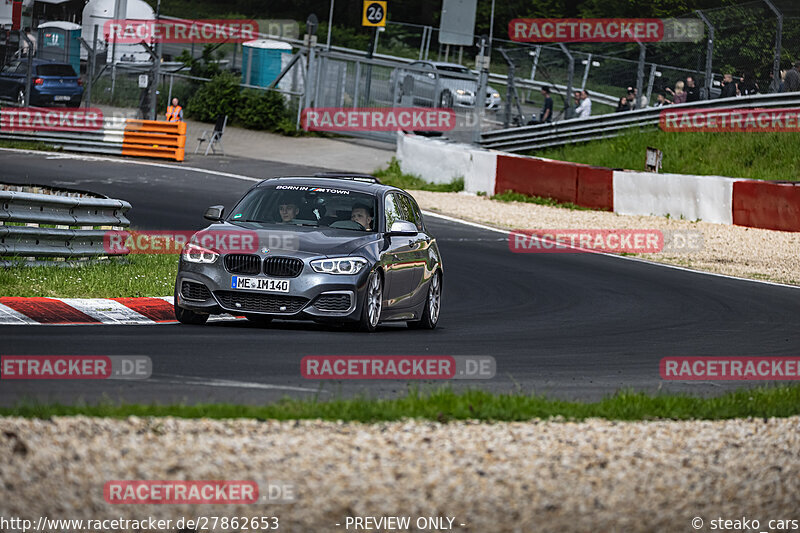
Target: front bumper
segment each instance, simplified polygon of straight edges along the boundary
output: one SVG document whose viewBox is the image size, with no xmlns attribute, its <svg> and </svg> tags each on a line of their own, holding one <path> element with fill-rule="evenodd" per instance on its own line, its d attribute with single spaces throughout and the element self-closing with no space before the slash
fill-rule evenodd
<svg viewBox="0 0 800 533">
<path fill-rule="evenodd" d="M 343 275 L 321 274 L 313 272 L 307 265 L 298 277 L 282 278 L 262 275 L 247 275 L 247 277 L 289 280 L 289 293 L 272 292 L 230 288 L 233 275 L 216 263 L 211 265 L 190 263 L 181 260 L 175 288 L 176 305 L 196 312 L 214 314 L 228 313 L 236 315 L 259 315 L 290 319 L 303 319 L 353 321 L 360 319 L 362 303 L 370 270 L 366 269 L 355 275 Z"/>
</svg>

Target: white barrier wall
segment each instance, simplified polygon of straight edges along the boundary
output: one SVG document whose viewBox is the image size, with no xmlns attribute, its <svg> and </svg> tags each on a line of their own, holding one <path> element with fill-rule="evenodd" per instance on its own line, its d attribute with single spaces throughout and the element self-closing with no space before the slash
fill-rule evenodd
<svg viewBox="0 0 800 533">
<path fill-rule="evenodd" d="M 470 145 L 448 142 L 415 135 L 399 133 L 397 143 L 397 156 L 402 172 L 419 176 L 425 180 L 434 183 L 448 183 L 461 176 L 465 182 L 465 191 L 473 193 L 482 192 L 492 195 L 494 194 L 497 159 L 497 152 L 474 148 Z"/>
<path fill-rule="evenodd" d="M 695 220 L 700 219 L 707 222 L 732 224 L 732 208 L 733 186 L 735 179 L 715 176 L 697 176 L 673 174 L 661 174 L 646 172 L 614 171 L 613 180 L 614 212 L 626 215 L 654 215 Z"/>
</svg>

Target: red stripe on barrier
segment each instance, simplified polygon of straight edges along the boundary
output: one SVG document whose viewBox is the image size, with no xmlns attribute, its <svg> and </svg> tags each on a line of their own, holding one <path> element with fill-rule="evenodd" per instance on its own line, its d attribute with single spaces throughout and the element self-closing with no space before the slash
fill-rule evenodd
<svg viewBox="0 0 800 533">
<path fill-rule="evenodd" d="M 577 177 L 577 197 L 576 204 L 585 207 L 596 209 L 605 209 L 613 211 L 613 170 L 600 167 L 579 166 Z"/>
<path fill-rule="evenodd" d="M 22 297 L 0 297 L 0 303 L 42 324 L 95 324 L 100 323 L 100 321 L 87 315 L 59 300 L 39 297 L 26 298 Z"/>
<path fill-rule="evenodd" d="M 510 191 L 536 196 L 551 198 L 564 202 L 576 202 L 577 197 L 578 165 L 573 163 L 567 163 L 533 158 L 498 155 L 495 191 L 499 193 Z"/>
<path fill-rule="evenodd" d="M 743 180 L 734 182 L 733 187 L 733 224 L 743 226 L 786 231 L 800 232 L 800 183 L 776 183 L 754 180 Z"/>
<path fill-rule="evenodd" d="M 111 298 L 116 301 L 146 317 L 156 322 L 173 322 L 177 321 L 174 312 L 174 308 L 172 304 L 160 298 L 142 297 L 144 298 Z"/>
</svg>

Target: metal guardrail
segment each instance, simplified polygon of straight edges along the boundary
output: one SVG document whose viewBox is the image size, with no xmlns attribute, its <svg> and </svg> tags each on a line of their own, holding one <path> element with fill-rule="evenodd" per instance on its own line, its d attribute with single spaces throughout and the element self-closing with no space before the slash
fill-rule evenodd
<svg viewBox="0 0 800 533">
<path fill-rule="evenodd" d="M 78 260 L 83 261 L 87 258 L 97 258 L 120 254 L 109 253 L 104 246 L 104 236 L 108 230 L 123 230 L 131 225 L 125 215 L 132 205 L 126 201 L 101 197 L 71 196 L 0 190 L 0 266 L 6 267 L 22 263 L 29 266 L 42 265 L 73 266 Z"/>
<path fill-rule="evenodd" d="M 481 134 L 481 147 L 512 152 L 520 152 L 614 137 L 627 133 L 632 128 L 658 126 L 661 111 L 674 109 L 757 108 L 800 107 L 800 92 L 794 92 L 708 100 L 696 102 L 622 112 L 584 118 L 577 118 L 546 124 L 491 131 Z"/>
</svg>

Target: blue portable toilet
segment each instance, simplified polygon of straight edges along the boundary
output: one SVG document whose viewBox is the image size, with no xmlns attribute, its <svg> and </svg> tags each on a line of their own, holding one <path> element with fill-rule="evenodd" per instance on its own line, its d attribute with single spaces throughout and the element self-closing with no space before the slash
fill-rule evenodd
<svg viewBox="0 0 800 533">
<path fill-rule="evenodd" d="M 242 83 L 262 87 L 267 87 L 277 78 L 283 67 L 290 59 L 292 52 L 292 48 L 290 44 L 278 41 L 266 39 L 260 39 L 243 43 L 242 64 Z"/>
<path fill-rule="evenodd" d="M 62 21 L 42 23 L 38 28 L 36 54 L 36 58 L 52 61 L 71 64 L 77 75 L 80 75 L 80 40 L 82 27 L 74 23 Z"/>
</svg>

